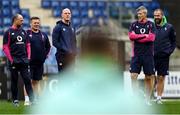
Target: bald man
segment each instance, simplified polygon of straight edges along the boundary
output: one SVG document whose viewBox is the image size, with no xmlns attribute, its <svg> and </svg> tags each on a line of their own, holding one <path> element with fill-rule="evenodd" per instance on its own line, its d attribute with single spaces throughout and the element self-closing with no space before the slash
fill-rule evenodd
<svg viewBox="0 0 180 115">
<path fill-rule="evenodd" d="M 57 22 L 55 27 L 54 27 L 52 35 L 53 43 L 54 46 L 57 50 L 56 54 L 55 54 L 57 62 L 58 67 L 58 71 L 60 72 L 62 71 L 70 65 L 75 61 L 76 47 L 76 38 L 75 31 L 71 24 L 71 13 L 70 9 L 66 8 L 62 10 L 61 16 L 61 20 L 60 20 Z"/>
<path fill-rule="evenodd" d="M 31 102 L 33 101 L 33 90 L 32 88 L 30 74 L 28 70 L 28 66 L 30 58 L 30 43 L 26 36 L 26 31 L 21 27 L 23 23 L 23 16 L 19 14 L 16 14 L 12 19 L 12 27 L 9 28 L 5 33 L 3 37 L 3 50 L 10 63 L 9 66 L 11 74 L 11 87 L 13 103 L 15 106 L 19 106 L 18 95 L 18 73 L 19 71 L 21 75 L 25 85 L 25 88 L 29 97 Z"/>
</svg>

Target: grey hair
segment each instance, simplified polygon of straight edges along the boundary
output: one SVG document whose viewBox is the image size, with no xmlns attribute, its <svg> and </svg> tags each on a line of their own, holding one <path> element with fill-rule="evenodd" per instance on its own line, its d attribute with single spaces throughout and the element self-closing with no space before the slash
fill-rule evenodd
<svg viewBox="0 0 180 115">
<path fill-rule="evenodd" d="M 137 8 L 136 11 L 137 12 L 141 10 L 144 10 L 144 13 L 148 14 L 146 13 L 148 12 L 146 7 L 142 6 L 141 6 Z"/>
</svg>

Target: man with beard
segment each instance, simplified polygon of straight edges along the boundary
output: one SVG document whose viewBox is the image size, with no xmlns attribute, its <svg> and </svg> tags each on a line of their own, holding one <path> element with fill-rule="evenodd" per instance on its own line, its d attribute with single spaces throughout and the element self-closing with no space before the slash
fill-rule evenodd
<svg viewBox="0 0 180 115">
<path fill-rule="evenodd" d="M 19 106 L 18 95 L 18 73 L 19 71 L 21 75 L 25 85 L 25 88 L 29 97 L 30 97 L 30 101 L 33 102 L 33 97 L 34 99 L 33 92 L 33 91 L 31 83 L 30 73 L 28 70 L 28 66 L 30 58 L 30 43 L 26 35 L 26 31 L 21 27 L 23 23 L 23 16 L 19 14 L 16 14 L 12 19 L 12 27 L 9 28 L 5 33 L 3 37 L 3 50 L 10 64 L 11 80 L 11 87 L 13 103 L 15 106 Z"/>
<path fill-rule="evenodd" d="M 154 44 L 154 54 L 155 68 L 157 72 L 157 87 L 156 85 L 157 91 L 157 101 L 156 99 L 157 104 L 162 104 L 161 98 L 164 88 L 164 82 L 165 76 L 169 74 L 169 58 L 170 56 L 173 52 L 176 46 L 175 42 L 176 34 L 176 33 L 172 25 L 168 23 L 167 22 L 163 12 L 161 9 L 156 9 L 154 12 L 154 17 L 156 28 L 156 38 Z"/>
<path fill-rule="evenodd" d="M 152 21 L 147 20 L 147 10 L 144 6 L 140 6 L 136 11 L 137 11 L 138 20 L 132 23 L 129 30 L 129 37 L 132 42 L 132 56 L 131 60 L 130 69 L 132 83 L 132 87 L 134 91 L 134 92 L 138 93 L 137 78 L 140 73 L 142 67 L 143 67 L 143 71 L 145 75 L 145 87 L 146 101 L 147 105 L 151 105 L 151 104 L 150 100 L 153 87 L 154 75 L 154 68 L 153 49 L 153 42 L 155 38 L 155 26 Z"/>
</svg>

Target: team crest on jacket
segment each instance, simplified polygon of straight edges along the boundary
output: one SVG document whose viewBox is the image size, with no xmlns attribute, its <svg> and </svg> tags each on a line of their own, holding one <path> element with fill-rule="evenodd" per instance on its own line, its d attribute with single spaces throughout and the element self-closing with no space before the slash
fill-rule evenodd
<svg viewBox="0 0 180 115">
<path fill-rule="evenodd" d="M 140 31 L 141 34 L 143 34 L 147 31 L 146 30 L 145 28 L 141 28 Z"/>
<path fill-rule="evenodd" d="M 63 31 L 66 31 L 65 27 L 64 29 L 63 27 Z"/>
<path fill-rule="evenodd" d="M 13 35 L 14 35 L 14 33 L 10 34 Z"/>
<path fill-rule="evenodd" d="M 16 40 L 17 39 L 16 45 L 17 44 L 24 44 L 22 36 L 17 36 Z"/>
</svg>

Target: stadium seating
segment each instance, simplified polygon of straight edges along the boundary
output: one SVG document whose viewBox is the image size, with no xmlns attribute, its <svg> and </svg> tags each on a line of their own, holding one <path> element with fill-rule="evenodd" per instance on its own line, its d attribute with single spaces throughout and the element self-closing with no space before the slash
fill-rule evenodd
<svg viewBox="0 0 180 115">
<path fill-rule="evenodd" d="M 28 29 L 30 26 L 29 27 L 30 20 L 29 22 L 30 18 L 30 13 L 29 9 L 25 9 L 21 8 L 20 9 L 19 0 L 0 0 L 0 24 L 1 26 L 0 31 L 0 35 L 3 35 L 5 30 L 9 28 L 11 25 L 12 24 L 11 20 L 12 16 L 18 13 L 22 14 L 24 18 L 24 23 L 23 25 L 24 29 Z M 50 31 L 50 27 L 42 27 L 45 32 L 47 32 L 47 33 L 49 36 L 51 32 Z"/>
<path fill-rule="evenodd" d="M 52 16 L 56 18 L 59 17 L 60 17 L 60 13 L 63 8 L 70 8 L 72 11 L 72 19 L 73 17 L 72 22 L 75 27 L 78 27 L 86 25 L 98 25 L 99 22 L 98 21 L 101 17 L 105 23 L 106 21 L 107 23 L 109 16 L 119 18 L 119 13 L 122 13 L 124 16 L 129 15 L 126 11 L 132 10 L 132 12 L 134 12 L 136 8 L 142 5 L 143 5 L 148 8 L 149 12 L 148 15 L 149 17 L 153 17 L 153 10 L 160 7 L 158 2 L 156 1 L 158 0 L 152 0 L 152 2 L 142 1 L 136 1 L 138 2 L 130 1 L 112 1 L 110 2 L 106 0 L 100 0 L 102 1 L 96 0 L 86 0 L 88 1 L 78 0 L 41 0 L 41 4 L 42 8 L 48 9 L 52 9 Z M 119 11 L 119 8 L 126 8 L 126 9 L 125 13 Z M 89 14 L 89 11 L 91 11 L 92 15 Z"/>
<path fill-rule="evenodd" d="M 60 13 L 62 9 L 67 7 L 71 9 L 72 11 L 72 19 L 72 24 L 73 24 L 75 28 L 79 28 L 80 26 L 91 25 L 98 25 L 99 23 L 98 19 L 102 19 L 105 24 L 107 24 L 109 17 L 112 17 L 119 18 L 119 14 L 121 14 L 127 17 L 126 15 L 130 15 L 126 12 L 131 9 L 134 13 L 134 11 L 138 6 L 143 5 L 147 7 L 149 11 L 148 13 L 148 17 L 153 17 L 152 13 L 154 9 L 160 7 L 158 2 L 156 1 L 158 0 L 152 0 L 152 2 L 140 1 L 136 2 L 130 1 L 112 1 L 110 2 L 106 0 L 100 0 L 102 1 L 96 0 L 89 0 L 85 1 L 81 0 L 41 0 L 41 7 L 45 9 L 49 9 L 52 10 L 52 16 L 56 18 L 60 17 Z M 21 9 L 19 5 L 19 0 L 0 0 L 0 9 L 1 7 L 0 16 L 0 23 L 2 27 L 0 31 L 0 35 L 2 35 L 4 31 L 4 28 L 6 28 L 11 25 L 11 21 L 10 21 L 13 15 L 17 13 L 21 13 L 24 17 L 24 26 L 25 28 L 29 28 L 29 17 L 30 19 L 29 9 Z M 124 8 L 129 9 L 124 13 L 123 9 L 120 12 L 119 8 Z M 165 14 L 169 14 L 166 11 Z M 47 33 L 51 33 L 50 31 Z"/>
<path fill-rule="evenodd" d="M 47 9 L 52 9 L 52 14 L 55 18 L 60 17 L 60 13 L 63 8 L 70 8 L 72 11 L 72 23 L 75 28 L 77 28 L 83 25 L 98 25 L 98 22 L 99 18 L 106 19 L 107 19 L 108 15 L 108 14 L 103 11 L 107 11 L 107 2 L 105 1 L 94 1 L 88 0 L 90 1 L 75 0 L 77 1 L 71 0 L 67 1 L 63 0 L 42 0 L 41 5 L 43 6 L 41 7 Z M 89 11 L 91 10 L 92 15 L 89 14 Z M 105 21 L 104 19 L 103 21 Z"/>
</svg>

